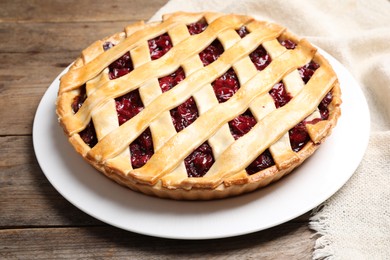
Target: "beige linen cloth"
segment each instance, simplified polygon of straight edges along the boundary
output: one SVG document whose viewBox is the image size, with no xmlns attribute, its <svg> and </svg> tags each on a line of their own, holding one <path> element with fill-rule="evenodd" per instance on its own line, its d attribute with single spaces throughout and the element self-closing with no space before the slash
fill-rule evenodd
<svg viewBox="0 0 390 260">
<path fill-rule="evenodd" d="M 156 13 L 151 20 L 160 20 L 162 14 L 180 10 L 193 12 L 204 11 L 214 11 L 247 14 L 263 20 L 275 22 L 285 26 L 298 35 L 306 38 L 329 53 L 337 59 L 350 71 L 360 84 L 369 106 L 371 119 L 371 129 L 369 145 L 361 164 L 346 185 L 320 207 L 313 210 L 310 226 L 319 236 L 313 250 L 313 259 L 390 259 L 390 1 L 386 0 L 365 1 L 361 0 L 347 0 L 343 1 L 329 0 L 312 1 L 308 0 L 280 1 L 254 0 L 171 0 Z M 344 160 L 348 163 L 348 154 Z M 351 135 L 355 129 L 350 129 Z M 355 142 L 359 142 L 358 136 Z"/>
</svg>

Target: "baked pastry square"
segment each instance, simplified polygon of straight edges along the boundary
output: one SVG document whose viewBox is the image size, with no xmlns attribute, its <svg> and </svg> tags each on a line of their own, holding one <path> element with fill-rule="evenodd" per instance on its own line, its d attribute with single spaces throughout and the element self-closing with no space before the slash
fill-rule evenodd
<svg viewBox="0 0 390 260">
<path fill-rule="evenodd" d="M 61 79 L 56 106 L 59 121 L 75 150 L 93 166 L 111 179 L 136 191 L 165 198 L 192 200 L 207 200 L 233 196 L 252 191 L 278 180 L 298 166 L 316 150 L 334 128 L 340 115 L 341 94 L 336 74 L 329 63 L 307 40 L 299 38 L 280 25 L 256 20 L 250 16 L 216 13 L 178 13 L 164 15 L 161 22 L 148 23 L 140 22 L 126 27 L 124 31 L 95 42 L 84 50 Z"/>
</svg>

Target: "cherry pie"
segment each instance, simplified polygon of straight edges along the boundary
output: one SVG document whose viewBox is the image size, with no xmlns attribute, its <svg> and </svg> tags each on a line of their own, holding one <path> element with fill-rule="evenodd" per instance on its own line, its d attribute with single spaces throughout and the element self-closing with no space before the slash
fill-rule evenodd
<svg viewBox="0 0 390 260">
<path fill-rule="evenodd" d="M 315 151 L 335 126 L 340 115 L 341 93 L 336 75 L 330 65 L 307 40 L 298 38 L 281 26 L 271 23 L 258 21 L 248 16 L 216 13 L 178 13 L 164 15 L 162 22 L 148 23 L 139 22 L 126 27 L 124 31 L 96 42 L 85 49 L 61 79 L 57 102 L 57 113 L 59 121 L 73 146 L 89 163 L 113 180 L 136 191 L 165 198 L 196 200 L 214 199 L 232 196 L 255 190 L 279 179 L 298 166 Z"/>
</svg>

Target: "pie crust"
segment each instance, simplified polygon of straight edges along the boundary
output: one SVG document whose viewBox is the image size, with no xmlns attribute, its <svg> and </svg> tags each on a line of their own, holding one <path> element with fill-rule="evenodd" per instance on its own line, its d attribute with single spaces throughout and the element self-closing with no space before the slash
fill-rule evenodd
<svg viewBox="0 0 390 260">
<path fill-rule="evenodd" d="M 94 167 L 113 180 L 135 191 L 160 197 L 183 200 L 206 200 L 229 197 L 256 190 L 280 179 L 302 163 L 307 158 L 311 156 L 333 129 L 340 115 L 341 95 L 337 77 L 330 64 L 307 40 L 299 38 L 280 25 L 256 20 L 250 16 L 216 13 L 178 13 L 164 15 L 161 22 L 145 23 L 141 21 L 126 27 L 124 31 L 95 42 L 85 49 L 61 78 L 56 107 L 59 121 L 75 150 Z M 185 158 L 206 141 L 212 149 L 214 162 L 205 175 L 200 177 L 189 177 L 184 164 Z M 153 141 L 154 154 L 141 168 L 132 167 L 129 145 L 146 130 L 150 129 Z M 139 91 L 144 107 L 139 113 L 123 124 L 119 125 L 115 99 L 135 89 Z M 199 116 L 193 123 L 178 133 L 173 126 L 170 111 L 191 97 L 195 98 Z M 211 84 L 232 67 L 240 83 L 240 89 L 226 102 L 218 103 Z M 229 130 L 229 122 L 249 109 L 257 122 L 249 132 L 235 140 Z M 167 33 L 174 46 L 160 58 L 151 60 L 147 41 Z M 129 51 L 134 69 L 122 77 L 110 79 L 108 66 Z M 301 122 L 309 122 L 304 125 L 310 138 L 299 151 L 294 151 L 290 145 L 289 131 Z M 204 67 L 198 55 L 217 38 L 225 50 L 215 61 Z M 173 73 L 180 67 L 185 71 L 185 79 L 167 92 L 162 93 L 158 79 Z M 284 106 L 277 108 L 269 92 L 277 82 L 282 82 L 292 98 Z M 268 148 L 275 164 L 252 174 L 247 173 L 246 168 Z M 261 71 L 257 70 L 249 56 L 260 45 L 265 49 L 272 59 L 269 65 Z M 92 121 L 98 142 L 92 147 L 85 143 L 79 134 Z M 298 69 L 312 61 L 319 65 L 306 84 L 301 78 Z M 187 26 L 200 21 L 207 23 L 207 28 L 199 34 L 190 35 Z M 322 119 L 318 107 L 329 92 L 332 98 L 327 107 L 328 117 Z M 82 91 L 84 87 L 87 97 L 76 113 L 71 105 Z M 280 42 L 287 39 L 297 44 L 294 49 L 285 48 Z M 237 32 L 243 26 L 249 31 L 242 39 Z M 103 45 L 108 42 L 112 43 L 112 48 L 105 50 Z"/>
</svg>

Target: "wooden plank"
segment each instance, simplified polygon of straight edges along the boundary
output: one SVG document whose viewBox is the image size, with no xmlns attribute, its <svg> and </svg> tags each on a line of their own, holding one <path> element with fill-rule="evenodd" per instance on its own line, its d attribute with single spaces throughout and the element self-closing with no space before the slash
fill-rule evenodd
<svg viewBox="0 0 390 260">
<path fill-rule="evenodd" d="M 0 109 L 0 136 L 9 135 L 24 135 L 32 133 L 32 127 L 35 114 L 37 108 L 40 100 L 46 90 L 46 87 L 31 85 L 29 88 L 12 86 L 12 90 L 7 88 L 1 90 L 0 107 L 3 109 Z"/>
<path fill-rule="evenodd" d="M 43 95 L 51 83 L 57 76 L 77 56 L 76 52 L 62 53 L 0 53 L 0 105 L 3 109 L 0 110 L 0 135 L 14 135 L 31 134 L 33 119 L 35 115 L 36 109 Z"/>
<path fill-rule="evenodd" d="M 0 53 L 0 106 L 5 109 L 0 109 L 0 135 L 31 135 L 32 131 L 32 125 L 36 110 L 43 95 L 53 81 L 79 54 L 79 52 L 54 52 L 50 53 Z"/>
<path fill-rule="evenodd" d="M 4 23 L 0 23 L 0 31 L 2 35 L 2 41 L 0 41 L 0 52 L 5 53 L 31 52 L 35 53 L 48 52 L 71 52 L 77 51 L 79 52 L 95 41 L 123 30 L 125 26 L 134 22 L 134 20 L 127 20 L 129 21 L 113 22 L 96 22 L 74 23 Z"/>
<path fill-rule="evenodd" d="M 15 88 L 29 88 L 33 85 L 42 85 L 42 87 L 48 87 L 53 80 L 57 77 L 59 73 L 67 67 L 80 53 L 78 50 L 74 52 L 45 52 L 37 53 L 39 52 L 16 53 L 0 53 L 0 92 L 6 90 L 11 90 Z"/>
<path fill-rule="evenodd" d="M 101 222 L 89 216 L 78 209 L 64 199 L 53 187 L 49 182 L 41 170 L 37 162 L 33 149 L 31 136 L 8 136 L 4 137 L 0 137 L 0 195 L 0 228 L 10 227 L 37 226 L 93 225 L 101 224 Z"/>
<path fill-rule="evenodd" d="M 20 229 L 0 230 L 0 257 L 5 258 L 28 259 L 38 259 L 43 258 L 47 259 L 66 258 L 73 259 L 86 258 L 90 259 L 98 257 L 103 259 L 110 258 L 139 259 L 232 259 L 311 259 L 313 240 L 308 239 L 312 233 L 306 226 L 288 223 L 276 228 L 270 229 L 240 237 L 220 239 L 193 241 L 164 239 L 145 236 L 111 227 L 50 228 L 44 229 Z"/>
<path fill-rule="evenodd" d="M 79 52 L 52 52 L 50 53 L 0 53 L 0 107 L 4 108 L 0 110 L 0 135 L 31 135 L 34 116 L 39 103 L 45 92 L 52 82 L 79 54 Z"/>
<path fill-rule="evenodd" d="M 168 1 L 166 0 L 134 0 L 130 1 L 126 0 L 97 1 L 93 0 L 69 0 L 65 1 L 59 0 L 44 1 L 38 0 L 2 0 L 0 3 L 0 22 L 38 22 L 42 21 L 47 22 L 64 22 L 71 21 L 75 22 L 96 21 L 120 21 L 148 19 L 162 6 Z"/>
</svg>

